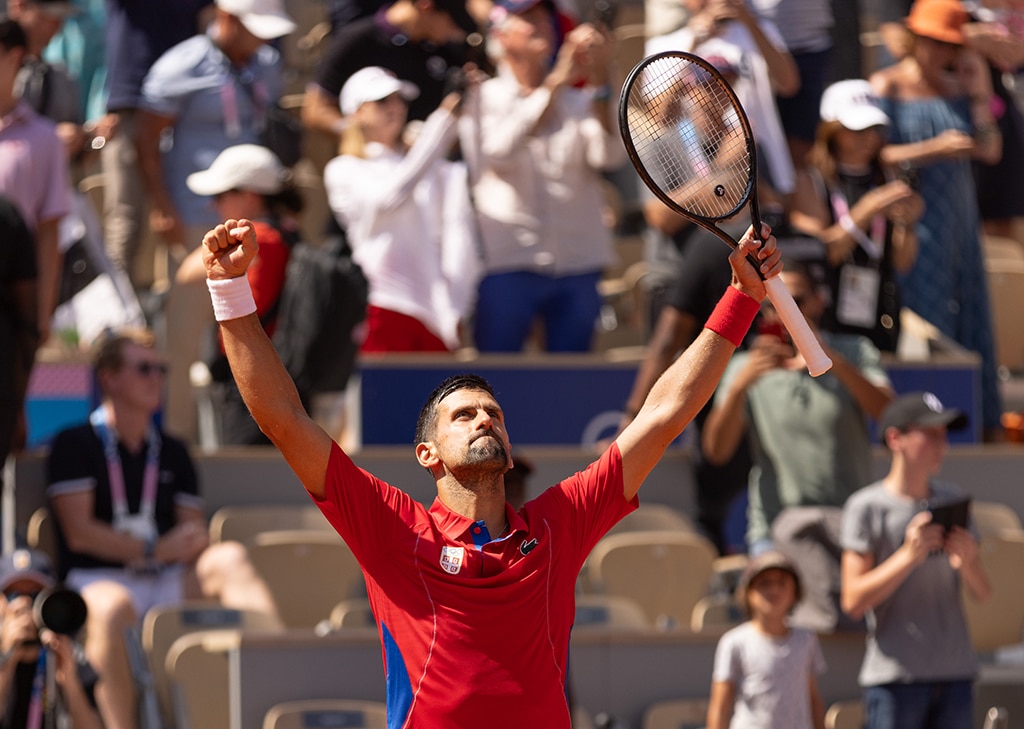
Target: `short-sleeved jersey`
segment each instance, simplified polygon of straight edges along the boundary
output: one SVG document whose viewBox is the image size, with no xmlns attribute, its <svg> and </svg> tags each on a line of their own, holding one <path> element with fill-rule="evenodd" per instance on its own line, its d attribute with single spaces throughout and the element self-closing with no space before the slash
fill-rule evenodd
<svg viewBox="0 0 1024 729">
<path fill-rule="evenodd" d="M 621 455 L 614 445 L 591 466 L 541 493 L 517 513 L 507 506 L 508 534 L 478 547 L 482 526 L 435 501 L 429 510 L 402 491 L 357 468 L 337 446 L 332 449 L 320 509 L 350 547 L 364 570 L 369 598 L 379 626 L 387 684 L 389 727 L 571 727 L 566 691 L 569 640 L 575 612 L 574 590 L 578 573 L 589 551 L 611 526 L 637 506 L 624 499 Z"/>
<path fill-rule="evenodd" d="M 91 425 L 87 424 L 62 431 L 54 440 L 48 460 L 48 496 L 52 498 L 61 494 L 90 490 L 94 493 L 94 518 L 107 523 L 113 523 L 113 507 L 107 467 L 102 442 Z M 176 523 L 176 505 L 182 505 L 202 508 L 194 466 L 183 442 L 161 432 L 161 442 L 157 494 L 154 514 L 158 532 L 163 535 Z M 119 442 L 118 447 L 124 476 L 126 497 L 129 513 L 139 513 L 146 460 L 146 449 L 136 452 L 130 451 Z M 70 552 L 62 540 L 61 547 L 61 571 L 77 568 L 120 567 L 120 563 L 107 562 L 86 554 Z"/>
<path fill-rule="evenodd" d="M 816 634 L 808 630 L 792 628 L 786 636 L 770 636 L 759 631 L 751 621 L 725 632 L 717 645 L 712 680 L 732 683 L 736 690 L 736 701 L 730 727 L 736 729 L 810 729 L 814 726 L 811 709 L 810 678 L 825 671 L 826 665 Z"/>
</svg>

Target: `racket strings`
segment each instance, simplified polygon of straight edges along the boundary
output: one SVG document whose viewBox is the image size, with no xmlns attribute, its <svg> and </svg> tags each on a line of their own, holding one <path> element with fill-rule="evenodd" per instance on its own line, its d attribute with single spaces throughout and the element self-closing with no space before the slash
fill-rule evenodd
<svg viewBox="0 0 1024 729">
<path fill-rule="evenodd" d="M 723 219 L 733 216 L 746 201 L 751 179 L 750 148 L 733 99 L 718 76 L 709 72 L 701 65 L 684 58 L 666 57 L 653 59 L 635 79 L 627 95 L 627 127 L 634 148 L 643 166 L 656 186 L 687 212 L 704 218 Z"/>
</svg>

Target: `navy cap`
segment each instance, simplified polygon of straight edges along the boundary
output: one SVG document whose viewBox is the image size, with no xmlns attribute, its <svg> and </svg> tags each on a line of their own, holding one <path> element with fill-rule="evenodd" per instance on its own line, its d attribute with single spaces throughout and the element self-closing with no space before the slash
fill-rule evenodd
<svg viewBox="0 0 1024 729">
<path fill-rule="evenodd" d="M 42 552 L 29 549 L 17 549 L 0 557 L 0 591 L 6 590 L 11 584 L 21 580 L 33 580 L 45 588 L 53 586 L 56 580 L 55 574 L 49 558 Z"/>
<path fill-rule="evenodd" d="M 878 428 L 880 438 L 884 443 L 886 431 L 891 427 L 903 431 L 913 426 L 921 426 L 925 427 L 944 426 L 951 431 L 961 430 L 967 427 L 968 421 L 966 414 L 956 408 L 945 408 L 937 396 L 929 392 L 920 391 L 907 393 L 896 398 L 887 406 L 879 419 Z"/>
</svg>

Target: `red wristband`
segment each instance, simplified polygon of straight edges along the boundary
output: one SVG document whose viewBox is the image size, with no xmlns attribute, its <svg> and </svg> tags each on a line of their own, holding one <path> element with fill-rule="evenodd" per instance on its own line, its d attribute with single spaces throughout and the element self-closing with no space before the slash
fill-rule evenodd
<svg viewBox="0 0 1024 729">
<path fill-rule="evenodd" d="M 732 286 L 729 286 L 705 324 L 705 328 L 715 332 L 728 340 L 735 346 L 739 346 L 760 309 L 760 304 L 753 298 Z"/>
</svg>

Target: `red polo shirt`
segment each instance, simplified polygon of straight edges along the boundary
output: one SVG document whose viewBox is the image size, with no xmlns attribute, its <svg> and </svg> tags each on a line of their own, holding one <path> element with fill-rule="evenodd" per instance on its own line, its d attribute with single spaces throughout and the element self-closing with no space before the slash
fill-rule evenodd
<svg viewBox="0 0 1024 729">
<path fill-rule="evenodd" d="M 518 513 L 506 506 L 510 529 L 506 536 L 486 543 L 486 527 L 454 513 L 435 500 L 429 511 L 400 490 L 359 469 L 336 445 L 332 450 L 325 483 L 325 498 L 317 504 L 362 564 L 370 601 L 380 629 L 387 685 L 388 727 L 537 727 L 569 729 L 571 722 L 565 691 L 569 641 L 575 610 L 574 593 L 577 576 L 587 555 L 606 531 L 638 504 L 624 500 L 621 455 L 614 444 L 594 464 L 541 493 Z"/>
</svg>

